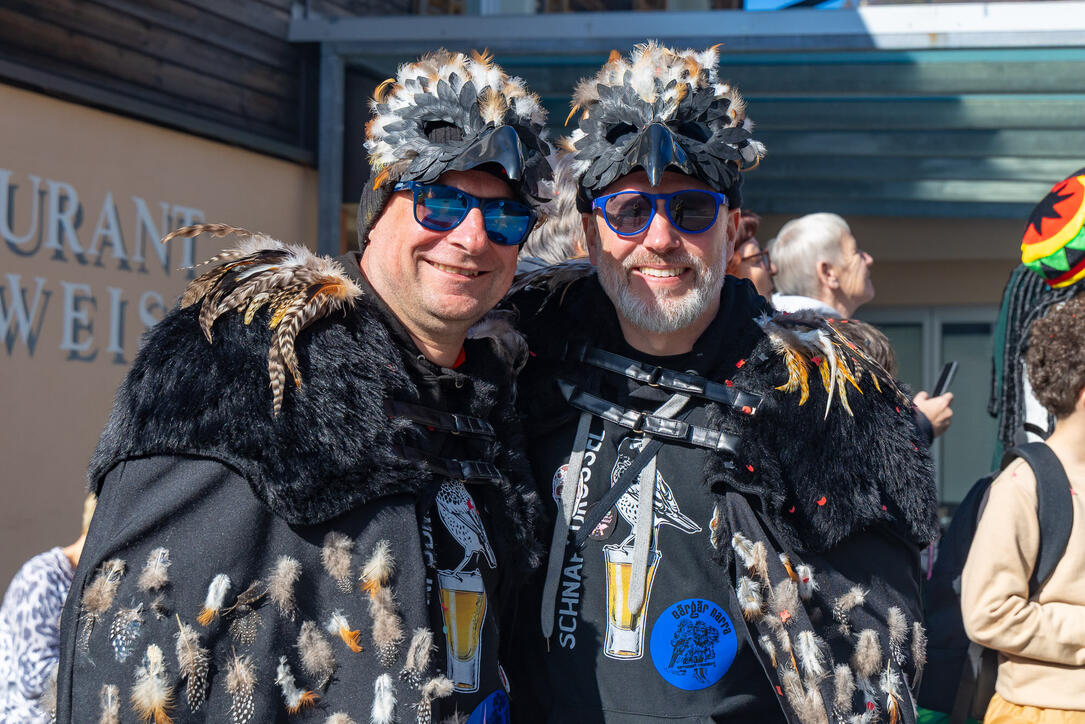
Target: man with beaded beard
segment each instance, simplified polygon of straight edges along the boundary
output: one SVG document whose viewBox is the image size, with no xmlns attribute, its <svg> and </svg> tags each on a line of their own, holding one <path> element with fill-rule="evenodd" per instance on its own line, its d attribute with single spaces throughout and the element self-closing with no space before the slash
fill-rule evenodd
<svg viewBox="0 0 1085 724">
<path fill-rule="evenodd" d="M 795 315 L 776 319 L 750 282 L 723 274 L 737 232 L 742 174 L 763 157 L 738 92 L 717 76 L 718 51 L 676 51 L 650 43 L 636 47 L 627 59 L 614 52 L 598 74 L 577 86 L 571 115 L 578 127 L 564 143 L 558 178 L 570 168 L 586 238 L 591 266 L 577 261 L 531 274 L 519 281 L 511 298 L 533 354 L 518 384 L 528 425 L 529 453 L 542 498 L 553 518 L 547 565 L 540 571 L 533 596 L 522 596 L 516 628 L 520 638 L 513 687 L 517 721 L 582 722 L 834 721 L 883 715 L 889 721 L 914 721 L 910 690 L 925 657 L 918 588 L 918 551 L 937 530 L 930 463 L 918 443 L 907 402 L 890 377 L 823 320 Z"/>
</svg>

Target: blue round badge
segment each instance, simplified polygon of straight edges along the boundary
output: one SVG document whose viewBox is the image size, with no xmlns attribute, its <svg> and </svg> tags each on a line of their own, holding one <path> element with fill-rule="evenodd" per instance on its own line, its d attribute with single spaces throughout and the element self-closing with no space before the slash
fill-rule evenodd
<svg viewBox="0 0 1085 724">
<path fill-rule="evenodd" d="M 650 640 L 650 653 L 655 668 L 666 681 L 679 689 L 691 691 L 707 688 L 720 680 L 730 667 L 736 655 L 738 639 L 732 622 L 722 608 L 707 600 L 694 598 L 680 601 L 667 608 L 653 623 Z"/>
<path fill-rule="evenodd" d="M 467 720 L 467 724 L 510 724 L 511 718 L 508 698 L 502 689 L 496 690 L 478 705 Z"/>
</svg>

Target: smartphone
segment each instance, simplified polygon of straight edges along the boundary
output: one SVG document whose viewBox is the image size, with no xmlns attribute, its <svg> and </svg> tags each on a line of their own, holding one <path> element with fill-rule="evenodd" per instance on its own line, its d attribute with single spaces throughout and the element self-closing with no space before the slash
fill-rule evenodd
<svg viewBox="0 0 1085 724">
<path fill-rule="evenodd" d="M 958 365 L 957 361 L 953 360 L 946 363 L 943 367 L 934 389 L 931 393 L 931 397 L 937 397 L 947 392 L 957 371 Z"/>
</svg>

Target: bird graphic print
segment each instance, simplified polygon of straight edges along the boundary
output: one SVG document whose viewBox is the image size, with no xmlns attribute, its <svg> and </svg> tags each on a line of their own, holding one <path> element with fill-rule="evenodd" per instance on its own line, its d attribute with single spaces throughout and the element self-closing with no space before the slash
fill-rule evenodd
<svg viewBox="0 0 1085 724">
<path fill-rule="evenodd" d="M 681 512 L 672 490 L 657 470 L 653 502 L 653 548 L 659 527 L 665 524 L 673 526 L 688 534 L 700 532 L 703 528 Z M 624 546 L 631 545 L 635 536 L 634 532 L 640 496 L 640 481 L 638 477 L 618 500 L 616 506 L 619 513 L 630 526 L 631 530 L 629 536 L 619 545 Z M 633 459 L 646 443 L 647 439 L 643 437 L 627 438 L 620 443 L 616 460 L 611 475 L 611 485 L 615 484 L 628 467 L 632 464 Z"/>
<path fill-rule="evenodd" d="M 488 610 L 487 586 L 482 566 L 483 562 L 491 569 L 496 569 L 497 561 L 475 502 L 462 482 L 446 479 L 439 487 L 435 500 L 440 523 L 447 533 L 463 550 L 462 557 L 453 569 L 439 568 L 435 571 L 446 643 L 446 674 L 458 693 L 473 693 L 479 690 L 481 657 Z M 456 560 L 453 548 L 449 561 Z"/>
<path fill-rule="evenodd" d="M 441 522 L 451 535 L 464 549 L 464 557 L 452 572 L 457 573 L 462 572 L 476 554 L 480 554 L 490 568 L 496 568 L 496 558 L 474 501 L 460 481 L 446 480 L 441 485 L 436 497 L 437 509 Z"/>
</svg>

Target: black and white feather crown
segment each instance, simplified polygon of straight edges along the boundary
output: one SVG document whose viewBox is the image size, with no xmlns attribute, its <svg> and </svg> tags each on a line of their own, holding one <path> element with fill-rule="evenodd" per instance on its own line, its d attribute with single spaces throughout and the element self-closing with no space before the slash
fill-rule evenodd
<svg viewBox="0 0 1085 724">
<path fill-rule="evenodd" d="M 746 116 L 745 102 L 735 88 L 718 77 L 718 45 L 702 51 L 676 50 L 651 42 L 637 45 L 626 59 L 615 50 L 596 76 L 582 80 L 576 89 L 567 123 L 577 116 L 579 125 L 560 145 L 574 156 L 574 175 L 583 191 L 592 196 L 638 167 L 647 170 L 654 186 L 665 168 L 673 168 L 697 178 L 732 197 L 732 206 L 739 204 L 740 172 L 756 166 L 765 153 L 765 146 L 751 137 L 752 123 Z"/>
<path fill-rule="evenodd" d="M 551 149 L 546 140 L 546 113 L 537 96 L 528 90 L 520 78 L 508 76 L 486 53 L 473 52 L 467 55 L 442 49 L 399 67 L 396 76 L 378 85 L 371 103 L 373 115 L 366 128 L 366 147 L 374 175 L 374 189 L 390 181 L 409 180 L 431 183 L 448 170 L 465 170 L 489 161 L 500 163 L 525 196 L 541 199 L 550 198 Z"/>
</svg>

